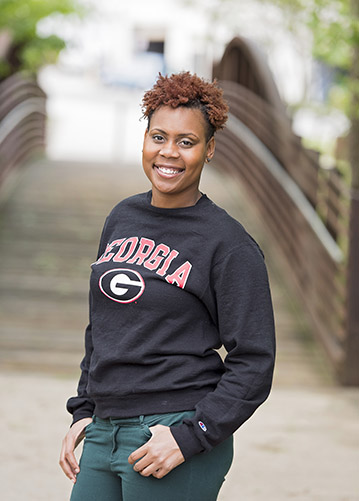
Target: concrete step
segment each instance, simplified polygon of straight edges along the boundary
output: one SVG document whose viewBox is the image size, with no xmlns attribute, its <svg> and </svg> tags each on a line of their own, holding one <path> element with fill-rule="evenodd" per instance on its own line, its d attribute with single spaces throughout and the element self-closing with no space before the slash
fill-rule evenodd
<svg viewBox="0 0 359 501">
<path fill-rule="evenodd" d="M 0 354 L 0 366 L 2 371 L 10 371 L 38 373 L 47 373 L 53 375 L 63 375 L 67 377 L 77 376 L 80 374 L 79 363 L 79 351 L 71 352 L 67 349 L 64 351 L 50 349 L 44 350 L 20 348 L 9 350 L 2 348 Z"/>
<path fill-rule="evenodd" d="M 1 328 L 0 333 L 0 350 L 1 348 L 1 339 L 6 330 L 13 327 L 26 329 L 37 328 L 46 330 L 73 329 L 77 328 L 82 331 L 88 320 L 88 305 L 87 298 L 82 297 L 75 301 L 71 298 L 62 299 L 44 298 L 39 299 L 33 296 L 23 297 L 13 296 L 9 294 L 9 297 L 1 298 L 0 321 Z"/>
<path fill-rule="evenodd" d="M 58 300 L 62 298 L 74 300 L 79 297 L 83 300 L 85 295 L 87 298 L 88 278 L 82 278 L 76 275 L 76 277 L 60 275 L 42 276 L 38 274 L 30 274 L 29 271 L 26 275 L 21 273 L 16 274 L 6 271 L 1 273 L 0 292 L 0 296 L 5 300 L 7 295 L 13 294 L 18 297 L 33 298 L 38 298 L 45 297 Z"/>
<path fill-rule="evenodd" d="M 6 256 L 6 260 L 0 264 L 0 273 L 40 275 L 48 276 L 55 275 L 69 276 L 78 275 L 82 277 L 89 275 L 91 264 L 96 260 L 98 249 L 98 242 L 84 243 L 79 240 L 76 242 L 61 242 L 61 246 L 49 241 L 45 242 L 29 242 L 20 240 L 16 245 L 8 243 L 4 243 L 0 244 L 0 256 Z"/>
<path fill-rule="evenodd" d="M 83 351 L 84 343 L 83 332 L 79 332 L 78 330 L 59 328 L 51 330 L 35 328 L 22 329 L 13 326 L 5 329 L 1 336 L 2 340 L 2 348 L 5 350 L 24 350 L 44 352 L 50 350 L 65 352 L 78 353 Z"/>
</svg>

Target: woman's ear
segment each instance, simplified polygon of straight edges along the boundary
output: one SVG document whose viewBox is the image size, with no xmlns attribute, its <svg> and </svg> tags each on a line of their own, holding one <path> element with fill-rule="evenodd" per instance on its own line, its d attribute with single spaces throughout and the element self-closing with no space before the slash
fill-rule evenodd
<svg viewBox="0 0 359 501">
<path fill-rule="evenodd" d="M 143 154 L 143 151 L 144 143 L 148 134 L 148 130 L 146 127 L 143 139 L 143 143 L 142 152 Z"/>
<path fill-rule="evenodd" d="M 207 145 L 206 157 L 206 161 L 207 163 L 210 162 L 214 155 L 215 149 L 215 139 L 213 135 L 208 142 Z"/>
</svg>

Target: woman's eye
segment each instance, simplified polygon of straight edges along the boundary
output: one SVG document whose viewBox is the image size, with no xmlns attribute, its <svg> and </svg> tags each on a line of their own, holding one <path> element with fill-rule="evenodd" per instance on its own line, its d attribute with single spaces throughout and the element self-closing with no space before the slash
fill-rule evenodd
<svg viewBox="0 0 359 501">
<path fill-rule="evenodd" d="M 157 142 L 161 142 L 163 139 L 164 138 L 160 135 L 157 134 L 152 136 L 153 140 Z"/>
<path fill-rule="evenodd" d="M 194 144 L 190 141 L 188 140 L 182 140 L 180 144 L 186 147 L 189 147 L 193 145 Z"/>
</svg>

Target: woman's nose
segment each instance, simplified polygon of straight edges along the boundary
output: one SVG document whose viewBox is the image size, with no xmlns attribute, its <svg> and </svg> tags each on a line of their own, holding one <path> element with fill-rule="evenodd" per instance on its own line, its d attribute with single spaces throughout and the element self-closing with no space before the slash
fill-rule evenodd
<svg viewBox="0 0 359 501">
<path fill-rule="evenodd" d="M 159 152 L 161 156 L 168 158 L 178 158 L 179 154 L 177 146 L 175 143 L 168 141 L 167 142 L 163 144 Z"/>
</svg>

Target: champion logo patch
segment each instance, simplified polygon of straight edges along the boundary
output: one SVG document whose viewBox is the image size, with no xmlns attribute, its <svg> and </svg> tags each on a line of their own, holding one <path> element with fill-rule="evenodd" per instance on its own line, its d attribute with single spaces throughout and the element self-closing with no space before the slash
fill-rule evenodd
<svg viewBox="0 0 359 501">
<path fill-rule="evenodd" d="M 206 426 L 202 421 L 198 421 L 198 424 L 203 431 L 205 432 L 207 431 L 207 427 Z"/>
<path fill-rule="evenodd" d="M 99 282 L 99 286 L 102 292 L 110 299 L 116 302 L 123 303 L 130 303 L 135 301 L 143 294 L 145 287 L 145 283 L 140 273 L 133 270 L 122 268 L 116 268 L 108 271 L 102 275 Z"/>
</svg>

